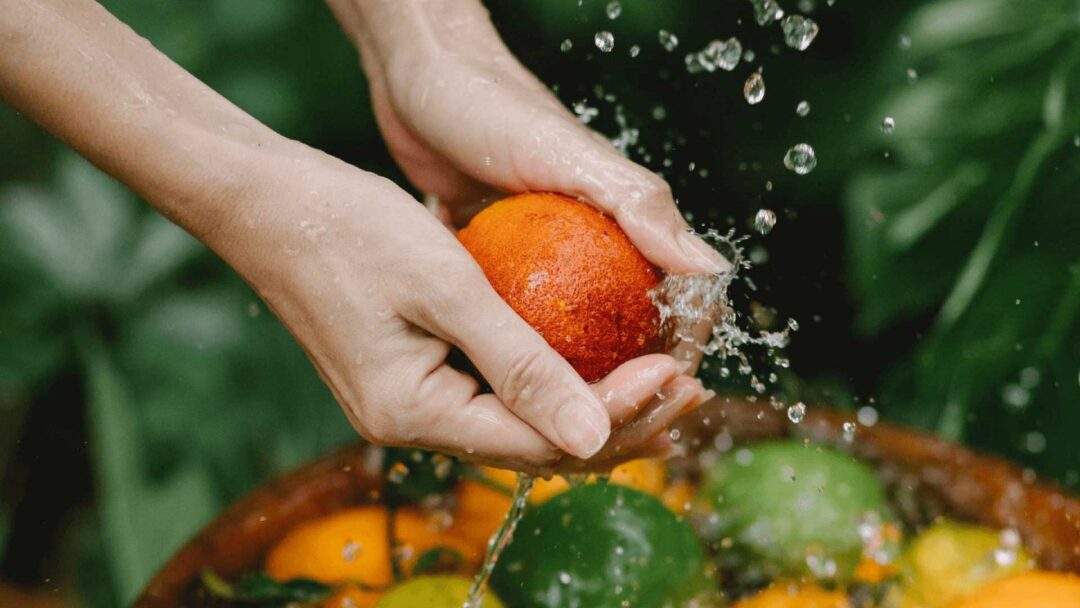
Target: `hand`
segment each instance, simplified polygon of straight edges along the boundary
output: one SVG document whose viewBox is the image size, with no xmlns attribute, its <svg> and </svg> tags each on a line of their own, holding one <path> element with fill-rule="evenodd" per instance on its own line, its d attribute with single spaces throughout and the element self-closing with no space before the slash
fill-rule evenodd
<svg viewBox="0 0 1080 608">
<path fill-rule="evenodd" d="M 429 206 L 441 221 L 459 228 L 500 192 L 551 191 L 577 196 L 614 217 L 642 253 L 659 268 L 679 274 L 730 272 L 731 264 L 692 232 L 675 205 L 669 185 L 655 174 L 621 156 L 603 137 L 582 125 L 538 79 L 524 68 L 503 44 L 482 6 L 476 0 L 328 0 L 329 5 L 361 51 L 362 61 L 369 80 L 376 118 L 393 156 L 416 187 L 429 195 Z M 696 367 L 702 355 L 697 343 L 678 344 L 672 354 Z M 709 335 L 711 323 L 703 323 L 692 331 L 700 343 Z"/>
<path fill-rule="evenodd" d="M 666 428 L 678 415 L 711 396 L 695 379 L 679 374 L 685 368 L 668 355 L 651 355 L 628 362 L 597 383 L 588 386 L 566 362 L 496 294 L 477 265 L 447 229 L 395 185 L 295 143 L 260 160 L 265 184 L 239 204 L 247 234 L 231 235 L 224 255 L 243 273 L 302 344 L 358 431 L 375 443 L 436 449 L 498 466 L 545 473 L 560 469 L 595 468 L 666 450 Z M 481 395 L 476 381 L 445 362 L 452 345 L 461 348 L 495 392 Z"/>
</svg>

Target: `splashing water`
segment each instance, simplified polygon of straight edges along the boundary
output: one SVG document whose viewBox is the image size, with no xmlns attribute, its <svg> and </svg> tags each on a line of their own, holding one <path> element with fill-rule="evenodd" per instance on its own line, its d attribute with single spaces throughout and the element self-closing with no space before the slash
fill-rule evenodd
<svg viewBox="0 0 1080 608">
<path fill-rule="evenodd" d="M 784 12 L 775 0 L 750 0 L 754 10 L 756 23 L 761 26 L 766 26 L 783 18 Z"/>
<path fill-rule="evenodd" d="M 679 43 L 678 37 L 670 32 L 662 29 L 663 30 L 659 30 L 658 37 L 660 43 L 663 48 L 669 52 L 673 52 Z"/>
<path fill-rule="evenodd" d="M 685 58 L 686 67 L 690 73 L 707 72 L 713 72 L 719 69 L 726 71 L 732 71 L 738 66 L 743 54 L 742 43 L 734 36 L 725 41 L 717 40 L 711 41 L 703 50 L 687 54 Z"/>
<path fill-rule="evenodd" d="M 756 71 L 751 74 L 744 83 L 743 93 L 746 100 L 750 105 L 755 105 L 761 102 L 765 96 L 765 83 L 762 75 L 760 71 Z"/>
<path fill-rule="evenodd" d="M 487 550 L 480 570 L 474 580 L 463 608 L 480 608 L 486 591 L 486 586 L 501 553 L 512 540 L 515 529 L 523 516 L 528 502 L 528 498 L 536 481 L 535 476 L 519 472 L 511 505 L 505 516 L 504 521 L 489 540 Z"/>
<path fill-rule="evenodd" d="M 893 133 L 895 126 L 895 122 L 894 118 L 890 116 L 886 116 L 883 120 L 881 126 L 882 133 L 889 134 Z"/>
<path fill-rule="evenodd" d="M 723 234 L 710 230 L 700 236 L 724 254 L 732 264 L 732 271 L 723 274 L 667 275 L 651 295 L 660 313 L 661 323 L 674 341 L 691 344 L 706 355 L 716 355 L 721 365 L 721 377 L 730 376 L 733 367 L 739 375 L 746 377 L 755 391 L 762 395 L 767 389 L 766 383 L 776 383 L 776 374 L 770 374 L 763 379 L 756 374 L 747 353 L 749 347 L 763 348 L 774 363 L 782 359 L 779 352 L 787 346 L 792 329 L 789 325 L 780 331 L 751 331 L 740 326 L 741 319 L 727 296 L 728 287 L 737 277 L 740 270 L 750 268 L 751 264 L 744 256 L 740 244 L 747 237 L 735 238 L 734 231 Z M 694 333 L 703 325 L 710 327 L 709 335 L 702 341 Z M 734 365 L 726 364 L 733 359 Z"/>
<path fill-rule="evenodd" d="M 776 223 L 777 219 L 775 212 L 770 209 L 761 208 L 756 214 L 754 220 L 754 225 L 758 232 L 764 235 L 771 232 Z"/>
<path fill-rule="evenodd" d="M 608 3 L 605 10 L 607 16 L 610 20 L 614 20 L 618 18 L 622 13 L 622 6 L 618 0 L 613 0 Z"/>
<path fill-rule="evenodd" d="M 785 167 L 799 175 L 805 175 L 811 172 L 815 168 L 817 163 L 816 154 L 813 148 L 808 144 L 804 143 L 800 143 L 789 149 L 785 155 L 783 162 Z"/>
<path fill-rule="evenodd" d="M 809 114 L 810 110 L 810 103 L 804 100 L 800 101 L 796 107 L 796 114 L 801 117 L 805 117 Z"/>
<path fill-rule="evenodd" d="M 560 46 L 560 50 L 565 53 L 570 51 L 573 47 L 573 42 L 569 39 L 564 39 Z"/>
<path fill-rule="evenodd" d="M 819 26 L 812 19 L 797 15 L 792 15 L 783 19 L 781 26 L 783 31 L 785 44 L 790 47 L 804 52 L 811 44 L 819 32 Z"/>
<path fill-rule="evenodd" d="M 595 34 L 594 39 L 595 46 L 601 51 L 606 53 L 611 52 L 614 48 L 615 41 L 614 36 L 610 31 L 600 31 Z"/>
</svg>

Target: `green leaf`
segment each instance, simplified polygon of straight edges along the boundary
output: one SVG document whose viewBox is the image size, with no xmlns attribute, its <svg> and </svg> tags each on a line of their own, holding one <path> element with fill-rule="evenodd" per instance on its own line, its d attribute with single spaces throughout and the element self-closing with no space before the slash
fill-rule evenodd
<svg viewBox="0 0 1080 608">
<path fill-rule="evenodd" d="M 79 335 L 80 356 L 86 377 L 92 445 L 97 462 L 96 468 L 102 525 L 105 530 L 114 583 L 125 603 L 130 602 L 159 566 L 192 534 L 220 508 L 207 478 L 198 466 L 191 464 L 181 467 L 166 479 L 158 482 L 150 480 L 140 466 L 143 449 L 128 386 L 101 339 L 93 330 L 85 329 Z"/>
<path fill-rule="evenodd" d="M 280 582 L 261 572 L 246 576 L 235 584 L 231 584 L 210 571 L 204 571 L 201 576 L 202 581 L 207 590 L 215 597 L 239 602 L 252 603 L 260 605 L 287 605 L 291 604 L 316 605 L 324 601 L 334 592 L 334 588 L 318 581 L 307 579 L 296 579 Z"/>
<path fill-rule="evenodd" d="M 384 498 L 388 503 L 396 506 L 406 504 L 417 504 L 429 496 L 446 492 L 455 485 L 462 468 L 460 460 L 439 453 L 409 448 L 389 448 L 384 451 L 383 470 L 389 480 L 384 489 Z"/>
</svg>

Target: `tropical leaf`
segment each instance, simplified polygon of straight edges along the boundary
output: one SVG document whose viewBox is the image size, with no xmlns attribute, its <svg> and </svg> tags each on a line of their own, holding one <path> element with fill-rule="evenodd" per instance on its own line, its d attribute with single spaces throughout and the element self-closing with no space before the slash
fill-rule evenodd
<svg viewBox="0 0 1080 608">
<path fill-rule="evenodd" d="M 894 117 L 895 132 L 868 131 L 863 138 L 875 155 L 850 179 L 846 196 L 851 274 L 855 293 L 861 304 L 859 326 L 869 336 L 915 316 L 934 316 L 928 332 L 905 363 L 898 364 L 884 384 L 882 406 L 902 420 L 935 428 L 946 435 L 1009 451 L 1031 461 L 1046 448 L 1037 441 L 1025 451 L 1015 435 L 1031 432 L 1034 418 L 1067 418 L 1059 391 L 1042 389 L 1077 384 L 1080 298 L 1080 207 L 1075 203 L 1080 180 L 1080 13 L 1075 2 L 1049 0 L 1033 8 L 1004 0 L 943 0 L 924 4 L 898 30 L 910 40 L 910 49 L 898 49 L 880 71 L 911 74 L 873 105 L 880 116 Z M 1018 420 L 1016 389 L 1019 375 L 1053 383 L 1023 387 L 1024 428 L 1002 424 L 1002 419 Z M 1073 441 L 1056 428 L 1046 428 L 1047 443 Z"/>
</svg>

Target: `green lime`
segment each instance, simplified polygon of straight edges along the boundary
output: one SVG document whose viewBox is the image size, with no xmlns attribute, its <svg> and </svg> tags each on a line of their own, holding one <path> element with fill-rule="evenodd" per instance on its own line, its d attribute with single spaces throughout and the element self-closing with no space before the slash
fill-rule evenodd
<svg viewBox="0 0 1080 608">
<path fill-rule="evenodd" d="M 851 456 L 832 449 L 792 440 L 760 443 L 725 455 L 707 473 L 701 491 L 715 513 L 705 534 L 710 541 L 721 541 L 718 547 L 732 547 L 728 554 L 741 557 L 744 576 L 772 577 L 813 575 L 818 578 L 846 578 L 851 574 L 864 549 L 859 525 L 875 525 L 890 520 L 884 486 L 868 467 Z"/>
<path fill-rule="evenodd" d="M 575 488 L 529 511 L 519 524 L 513 540 L 497 564 L 491 583 L 501 598 L 516 608 L 619 608 L 630 606 L 637 608 L 659 608 L 672 595 L 683 592 L 687 585 L 702 576 L 704 561 L 702 549 L 688 525 L 681 521 L 656 498 L 632 489 L 608 484 L 594 484 Z"/>
<path fill-rule="evenodd" d="M 460 608 L 468 598 L 468 594 L 472 581 L 466 578 L 455 576 L 421 576 L 409 580 L 395 587 L 379 600 L 374 608 Z M 489 591 L 482 602 L 482 608 L 504 608 L 504 604 Z"/>
</svg>

